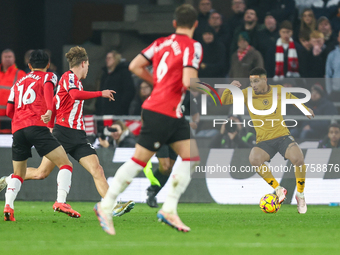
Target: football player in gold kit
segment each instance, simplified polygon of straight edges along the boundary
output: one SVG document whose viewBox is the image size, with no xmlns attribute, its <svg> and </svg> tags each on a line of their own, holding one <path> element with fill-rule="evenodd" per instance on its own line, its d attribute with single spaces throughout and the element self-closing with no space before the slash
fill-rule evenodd
<svg viewBox="0 0 340 255">
<path fill-rule="evenodd" d="M 264 163 L 269 161 L 278 152 L 285 158 L 290 160 L 294 166 L 297 188 L 297 194 L 296 196 L 298 213 L 306 213 L 307 207 L 303 191 L 305 183 L 306 167 L 304 163 L 304 157 L 302 152 L 298 145 L 294 140 L 284 122 L 281 112 L 281 89 L 284 87 L 280 85 L 271 85 L 267 84 L 267 72 L 262 68 L 254 68 L 250 73 L 250 84 L 252 88 L 252 99 L 253 105 L 256 110 L 266 110 L 271 109 L 273 100 L 273 89 L 276 88 L 277 92 L 277 107 L 275 111 L 268 115 L 256 115 L 250 111 L 248 106 L 249 113 L 256 131 L 256 144 L 250 152 L 249 160 L 252 166 L 258 166 L 257 171 L 262 178 L 271 186 L 275 189 L 276 193 L 279 198 L 279 202 L 282 203 L 286 197 L 287 190 L 279 185 L 270 170 Z M 222 104 L 228 105 L 233 103 L 233 98 L 231 90 L 227 89 L 223 92 L 222 99 Z M 242 90 L 244 97 L 244 102 L 248 102 L 248 93 L 247 88 Z M 308 111 L 311 115 L 305 115 L 309 118 L 315 117 L 313 111 L 302 104 Z M 286 99 L 298 99 L 293 95 L 287 92 Z M 230 84 L 239 88 L 241 85 L 239 81 L 234 81 Z"/>
</svg>

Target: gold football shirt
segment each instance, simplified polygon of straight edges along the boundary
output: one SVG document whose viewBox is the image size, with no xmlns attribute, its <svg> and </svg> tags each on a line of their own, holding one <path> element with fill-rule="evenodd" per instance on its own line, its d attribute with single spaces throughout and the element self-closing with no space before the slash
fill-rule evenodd
<svg viewBox="0 0 340 255">
<path fill-rule="evenodd" d="M 277 89 L 277 105 L 276 110 L 272 113 L 268 115 L 256 115 L 252 113 L 249 109 L 248 104 L 248 93 L 247 88 L 242 90 L 244 97 L 244 102 L 248 109 L 252 121 L 250 121 L 248 125 L 254 126 L 256 133 L 256 143 L 277 138 L 283 136 L 290 134 L 289 129 L 287 128 L 282 115 L 281 114 L 281 89 L 284 86 L 278 85 L 269 85 L 270 87 L 269 91 L 264 94 L 255 94 L 253 90 L 252 95 L 252 99 L 253 105 L 256 110 L 268 110 L 272 107 L 273 97 L 273 88 L 276 87 Z M 222 95 L 222 102 L 225 106 L 233 103 L 233 97 L 230 90 L 226 89 Z M 286 99 L 298 99 L 290 93 L 286 93 Z M 308 108 L 303 104 L 303 105 L 308 111 Z"/>
</svg>

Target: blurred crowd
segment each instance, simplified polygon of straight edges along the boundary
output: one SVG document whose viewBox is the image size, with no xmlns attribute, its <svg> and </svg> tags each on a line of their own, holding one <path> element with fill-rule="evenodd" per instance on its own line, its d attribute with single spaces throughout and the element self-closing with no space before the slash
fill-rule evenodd
<svg viewBox="0 0 340 255">
<path fill-rule="evenodd" d="M 203 48 L 203 58 L 199 71 L 199 78 L 222 78 L 228 81 L 235 79 L 248 78 L 250 70 L 256 67 L 264 67 L 267 71 L 270 84 L 281 84 L 286 87 L 303 87 L 311 91 L 312 97 L 308 105 L 316 115 L 337 115 L 340 99 L 340 0 L 231 0 L 232 16 L 225 17 L 215 9 L 211 0 L 200 0 L 197 7 L 199 24 L 194 35 L 194 39 L 200 42 Z M 140 115 L 142 103 L 148 98 L 152 91 L 153 86 L 132 76 L 128 69 L 128 63 L 118 51 L 109 51 L 106 55 L 102 70 L 98 75 L 96 86 L 97 90 L 111 89 L 117 92 L 116 101 L 109 101 L 99 97 L 95 104 L 95 115 Z M 252 147 L 254 142 L 254 130 L 244 130 L 239 126 L 234 130 L 230 130 L 224 126 L 212 130 L 205 127 L 204 122 L 196 118 L 192 123 L 198 137 L 214 137 L 211 147 Z M 11 86 L 18 80 L 30 71 L 28 67 L 24 70 L 19 70 L 16 66 L 15 53 L 10 49 L 6 49 L 1 52 L 0 89 L 0 133 L 10 133 L 10 123 L 3 120 L 8 96 Z M 297 139 L 325 139 L 320 142 L 321 147 L 339 147 L 334 136 L 339 140 L 339 127 L 327 120 L 307 121 L 299 121 L 299 125 L 291 130 L 293 136 Z M 96 144 L 103 147 L 118 146 L 124 139 L 132 137 L 126 128 L 125 123 L 117 122 L 114 127 L 121 136 L 107 135 L 107 139 L 98 138 Z M 49 70 L 58 74 L 55 66 L 52 62 Z M 192 96 L 199 107 L 200 95 Z M 289 114 L 297 114 L 296 109 L 288 109 Z M 31 51 L 27 51 L 25 58 L 26 64 Z M 215 114 L 226 114 L 221 112 Z M 241 117 L 231 117 L 237 119 Z"/>
</svg>

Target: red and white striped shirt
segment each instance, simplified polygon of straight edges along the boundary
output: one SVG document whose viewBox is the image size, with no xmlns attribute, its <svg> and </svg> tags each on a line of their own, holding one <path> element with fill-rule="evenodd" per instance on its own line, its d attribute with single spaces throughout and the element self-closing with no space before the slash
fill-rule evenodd
<svg viewBox="0 0 340 255">
<path fill-rule="evenodd" d="M 41 115 L 45 114 L 48 109 L 47 105 L 52 106 L 53 91 L 53 87 L 57 84 L 57 77 L 54 73 L 38 71 L 34 71 L 29 73 L 24 77 L 19 80 L 11 89 L 10 95 L 8 99 L 8 104 L 14 105 L 13 110 L 12 133 L 14 133 L 18 130 L 31 126 L 47 126 L 41 119 Z M 52 83 L 50 90 L 47 91 L 50 95 L 45 94 L 47 83 Z M 46 100 L 51 100 L 47 102 Z"/>
<path fill-rule="evenodd" d="M 85 130 L 85 127 L 83 119 L 83 108 L 84 100 L 75 100 L 70 96 L 69 91 L 73 89 L 76 89 L 83 92 L 83 87 L 81 82 L 73 72 L 69 70 L 63 74 L 59 82 L 56 95 L 55 97 L 56 101 L 56 124 L 66 127 L 81 130 Z"/>
</svg>

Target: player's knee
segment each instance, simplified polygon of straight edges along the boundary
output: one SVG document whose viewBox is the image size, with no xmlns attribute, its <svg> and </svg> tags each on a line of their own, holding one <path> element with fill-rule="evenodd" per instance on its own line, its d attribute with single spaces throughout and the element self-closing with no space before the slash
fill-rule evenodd
<svg viewBox="0 0 340 255">
<path fill-rule="evenodd" d="M 100 178 L 104 176 L 105 176 L 104 173 L 104 171 L 101 165 L 99 164 L 95 166 L 94 166 L 92 170 L 91 171 L 92 176 L 95 178 Z"/>
<path fill-rule="evenodd" d="M 291 161 L 293 165 L 300 166 L 304 164 L 304 160 L 303 157 L 299 157 L 300 156 L 296 157 L 293 157 L 289 160 Z"/>
<path fill-rule="evenodd" d="M 253 166 L 261 166 L 263 163 L 261 158 L 257 156 L 253 155 L 250 155 L 249 158 L 250 164 Z"/>
<path fill-rule="evenodd" d="M 48 177 L 49 173 L 45 171 L 43 171 L 39 173 L 36 177 L 38 180 L 42 180 Z"/>
</svg>

